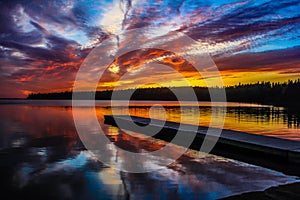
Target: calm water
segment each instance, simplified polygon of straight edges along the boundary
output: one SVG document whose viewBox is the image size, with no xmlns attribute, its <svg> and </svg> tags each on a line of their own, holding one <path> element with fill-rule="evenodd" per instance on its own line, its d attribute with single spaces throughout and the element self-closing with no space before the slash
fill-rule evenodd
<svg viewBox="0 0 300 200">
<path fill-rule="evenodd" d="M 147 173 L 135 174 L 116 171 L 115 169 L 105 166 L 84 148 L 76 132 L 72 116 L 72 109 L 69 101 L 28 101 L 4 102 L 0 106 L 0 153 L 1 193 L 11 199 L 131 199 L 214 199 L 249 191 L 262 190 L 271 186 L 299 181 L 295 178 L 275 171 L 212 155 L 201 159 L 195 151 L 189 151 L 174 163 L 166 167 L 157 166 L 157 170 Z M 250 132 L 258 134 L 274 135 L 287 138 L 299 140 L 299 120 L 297 113 L 289 111 L 283 108 L 244 104 L 228 104 L 225 124 L 225 128 Z M 100 123 L 104 128 L 105 133 L 110 140 L 120 147 L 138 152 L 142 150 L 151 151 L 162 147 L 165 143 L 154 139 L 146 139 L 139 134 L 128 135 L 117 128 L 103 124 L 103 115 L 111 113 L 111 109 L 106 102 L 97 102 L 96 112 Z M 196 106 L 190 103 L 181 111 L 176 103 L 170 102 L 155 102 L 170 106 L 165 111 L 168 120 L 179 121 L 178 115 L 182 112 L 182 116 L 192 124 L 208 125 L 210 118 L 210 108 L 208 103 L 200 104 L 200 121 L 193 121 Z M 139 116 L 149 116 L 149 108 L 150 102 L 135 102 L 134 106 L 130 108 L 130 113 Z M 160 108 L 153 108 L 150 116 L 160 119 L 164 110 Z M 124 159 L 121 154 L 116 154 L 112 146 L 107 146 L 107 150 L 111 152 L 111 159 Z M 91 108 L 87 106 L 76 108 L 84 117 L 89 118 L 86 111 Z M 126 114 L 126 109 L 121 106 L 115 108 L 118 114 Z M 223 113 L 225 108 L 220 104 L 217 111 Z"/>
</svg>

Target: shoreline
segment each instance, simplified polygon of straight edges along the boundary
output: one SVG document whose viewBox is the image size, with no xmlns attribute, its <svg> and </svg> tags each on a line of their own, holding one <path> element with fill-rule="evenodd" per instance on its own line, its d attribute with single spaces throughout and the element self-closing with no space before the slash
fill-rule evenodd
<svg viewBox="0 0 300 200">
<path fill-rule="evenodd" d="M 262 106 L 271 107 L 280 107 L 294 111 L 299 111 L 300 113 L 300 105 L 295 103 L 291 104 L 279 103 L 261 102 L 251 101 L 234 101 L 230 100 L 232 101 L 217 101 L 212 103 L 218 103 L 223 104 L 227 103 L 246 104 L 250 104 Z M 20 104 L 17 102 L 28 101 L 34 102 L 59 101 L 73 101 L 73 99 L 71 98 L 60 98 L 46 99 L 40 98 L 42 99 L 36 98 L 0 98 L 0 105 L 11 104 Z M 130 101 L 141 102 L 178 102 L 178 100 L 162 100 L 156 99 L 148 100 L 138 99 L 134 99 Z M 95 101 L 111 101 L 111 99 L 95 99 Z M 77 101 L 92 101 L 94 100 L 88 99 L 77 99 Z M 198 103 L 209 102 L 211 103 L 211 101 L 205 100 L 199 100 Z M 12 103 L 8 102 L 2 103 L 5 101 L 14 101 L 17 103 Z M 186 100 L 185 102 L 196 102 L 194 101 L 190 101 Z M 125 100 L 114 100 L 117 101 L 127 101 Z"/>
</svg>

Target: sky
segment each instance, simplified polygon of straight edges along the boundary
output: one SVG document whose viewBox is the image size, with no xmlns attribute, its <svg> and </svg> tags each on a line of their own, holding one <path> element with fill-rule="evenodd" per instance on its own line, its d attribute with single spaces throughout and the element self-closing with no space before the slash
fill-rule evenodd
<svg viewBox="0 0 300 200">
<path fill-rule="evenodd" d="M 300 0 L 262 0 L 252 1 L 230 0 L 185 0 L 179 1 L 175 0 L 163 1 L 125 0 L 115 1 L 111 0 L 99 1 L 68 0 L 46 1 L 34 0 L 30 1 L 16 0 L 8 0 L 0 2 L 0 98 L 25 97 L 31 93 L 42 92 L 57 92 L 71 90 L 79 68 L 92 50 L 100 46 L 110 38 L 117 38 L 115 47 L 102 56 L 111 56 L 128 38 L 119 38 L 123 33 L 129 30 L 148 27 L 158 30 L 163 34 L 174 32 L 183 33 L 199 43 L 212 59 L 220 72 L 223 84 L 227 86 L 242 83 L 253 83 L 259 81 L 281 82 L 300 78 Z M 171 86 L 181 86 L 186 84 L 179 80 L 174 70 L 178 71 L 194 86 L 203 86 L 203 79 L 190 69 L 190 64 L 181 58 L 169 52 L 155 49 L 149 50 L 144 50 L 128 53 L 118 58 L 109 66 L 99 66 L 109 68 L 99 82 L 98 90 L 111 89 L 125 72 L 130 74 L 129 79 L 118 81 L 122 88 L 131 88 L 149 79 L 154 83 L 164 80 Z M 155 71 L 150 67 L 153 61 L 166 65 L 172 68 Z M 156 40 L 153 35 L 148 38 Z M 191 47 L 183 47 L 185 51 Z"/>
</svg>

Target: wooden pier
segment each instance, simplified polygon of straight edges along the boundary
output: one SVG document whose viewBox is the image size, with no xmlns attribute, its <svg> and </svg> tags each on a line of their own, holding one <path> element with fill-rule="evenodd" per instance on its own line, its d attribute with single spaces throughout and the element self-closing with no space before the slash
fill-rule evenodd
<svg viewBox="0 0 300 200">
<path fill-rule="evenodd" d="M 280 171 L 289 174 L 300 175 L 300 142 L 284 139 L 242 132 L 223 129 L 217 143 L 211 152 L 213 154 L 242 161 L 249 163 L 266 167 Z M 136 131 L 135 128 L 130 126 L 128 122 L 131 121 L 140 126 L 147 126 L 151 120 L 153 124 L 162 124 L 160 131 L 151 137 L 170 142 L 175 136 L 179 128 L 180 123 L 170 122 L 168 121 L 164 123 L 160 120 L 131 116 L 111 116 L 105 115 L 105 123 L 111 125 L 116 126 L 115 119 L 119 120 L 118 121 L 119 128 L 127 130 Z M 191 134 L 190 130 L 198 130 L 195 138 L 189 148 L 195 150 L 199 150 L 206 134 L 208 128 L 207 127 L 184 124 L 185 129 L 183 131 L 187 134 Z M 141 134 L 149 135 L 148 133 L 144 132 Z M 181 145 L 179 141 L 176 145 Z M 158 125 L 151 125 L 156 126 Z"/>
</svg>

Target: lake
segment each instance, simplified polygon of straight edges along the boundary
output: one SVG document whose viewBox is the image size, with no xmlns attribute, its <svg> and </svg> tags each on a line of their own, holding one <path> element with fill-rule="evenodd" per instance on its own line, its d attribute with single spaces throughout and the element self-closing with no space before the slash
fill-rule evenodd
<svg viewBox="0 0 300 200">
<path fill-rule="evenodd" d="M 2 100 L 0 107 L 0 129 L 1 189 L 3 195 L 15 199 L 147 199 L 215 199 L 245 192 L 263 190 L 269 187 L 298 181 L 298 177 L 288 176 L 276 171 L 213 155 L 202 158 L 194 151 L 188 151 L 175 162 L 168 166 L 153 166 L 158 168 L 151 172 L 137 174 L 118 171 L 112 167 L 106 166 L 85 148 L 81 142 L 75 128 L 70 101 L 28 101 L 24 100 L 6 101 Z M 280 107 L 251 104 L 233 103 L 227 103 L 225 108 L 223 103 L 219 103 L 215 109 L 216 113 L 214 120 L 219 121 L 218 116 L 223 117 L 222 113 L 226 113 L 224 128 L 291 139 L 300 141 L 299 113 Z M 153 118 L 162 119 L 165 112 L 167 120 L 179 122 L 183 117 L 188 123 L 206 126 L 209 125 L 211 114 L 210 103 L 206 102 L 197 103 L 185 102 L 183 108 L 178 108 L 179 104 L 175 102 L 132 102 L 129 112 L 133 115 L 144 117 L 149 117 L 149 110 Z M 138 133 L 128 135 L 121 130 L 103 123 L 103 115 L 112 113 L 108 101 L 96 101 L 96 115 L 107 137 L 117 145 L 135 152 L 146 151 L 152 151 L 163 146 L 165 142 L 150 138 L 146 138 Z M 76 108 L 78 112 L 82 113 L 82 117 L 88 119 L 87 109 L 92 109 L 87 102 L 83 101 L 81 107 Z M 121 154 L 117 154 L 113 145 L 107 145 L 107 151 L 111 152 L 111 159 L 124 159 Z M 127 110 L 121 103 L 114 107 L 116 114 L 127 114 Z M 200 107 L 200 120 L 194 121 L 195 113 Z M 165 105 L 165 109 L 161 107 L 149 108 L 155 104 Z M 162 159 L 158 156 L 154 160 Z"/>
</svg>

